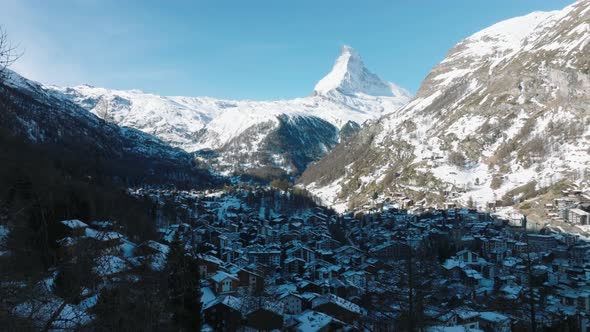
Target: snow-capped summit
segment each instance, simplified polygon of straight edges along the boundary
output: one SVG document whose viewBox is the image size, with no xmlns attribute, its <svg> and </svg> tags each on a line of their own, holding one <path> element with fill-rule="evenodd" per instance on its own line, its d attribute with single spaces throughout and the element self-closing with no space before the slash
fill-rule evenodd
<svg viewBox="0 0 590 332">
<path fill-rule="evenodd" d="M 336 60 L 332 70 L 316 84 L 313 93 L 314 96 L 333 96 L 339 94 L 354 96 L 361 94 L 372 96 L 384 96 L 389 97 L 404 96 L 409 97 L 410 93 L 394 84 L 389 82 L 384 81 L 366 68 L 363 61 L 358 52 L 348 45 L 344 45 L 341 50 L 341 54 Z"/>
</svg>

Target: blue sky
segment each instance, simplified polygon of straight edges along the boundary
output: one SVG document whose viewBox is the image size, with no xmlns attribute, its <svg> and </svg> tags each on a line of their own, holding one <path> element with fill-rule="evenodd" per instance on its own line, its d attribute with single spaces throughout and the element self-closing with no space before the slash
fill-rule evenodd
<svg viewBox="0 0 590 332">
<path fill-rule="evenodd" d="M 371 0 L 324 0 L 279 1 L 275 0 L 132 1 L 128 0 L 1 0 L 0 21 L 14 42 L 19 43 L 25 53 L 13 69 L 32 79 L 59 85 L 89 84 L 119 89 L 135 89 L 166 95 L 209 96 L 236 99 L 270 99 L 299 97 L 309 95 L 317 81 L 329 72 L 342 44 L 351 45 L 361 54 L 368 68 L 384 79 L 392 81 L 414 92 L 433 66 L 440 62 L 454 44 L 473 33 L 501 20 L 535 11 L 560 9 L 572 2 L 559 0 L 423 0 L 419 1 Z"/>
</svg>

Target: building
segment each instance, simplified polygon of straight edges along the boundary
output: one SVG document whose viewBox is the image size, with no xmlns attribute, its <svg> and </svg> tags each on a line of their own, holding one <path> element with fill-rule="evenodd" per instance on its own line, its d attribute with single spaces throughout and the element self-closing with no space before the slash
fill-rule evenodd
<svg viewBox="0 0 590 332">
<path fill-rule="evenodd" d="M 510 318 L 506 316 L 496 312 L 479 312 L 479 326 L 482 330 L 486 331 L 495 332 L 511 332 L 511 323 Z"/>
<path fill-rule="evenodd" d="M 242 316 L 241 312 L 242 306 L 242 300 L 238 298 L 228 295 L 224 296 L 221 296 L 203 306 L 203 315 L 206 322 L 216 331 L 235 331 L 242 325 Z"/>
<path fill-rule="evenodd" d="M 215 287 L 215 291 L 219 294 L 229 293 L 237 291 L 239 284 L 239 279 L 235 276 L 222 271 L 219 271 L 211 277 L 212 282 L 213 282 Z"/>
<path fill-rule="evenodd" d="M 295 293 L 285 293 L 279 297 L 279 301 L 283 303 L 284 312 L 288 314 L 298 314 L 302 312 L 303 308 L 303 300 L 301 296 Z"/>
<path fill-rule="evenodd" d="M 590 224 L 590 213 L 587 212 L 583 210 L 576 208 L 569 210 L 568 219 L 569 222 L 573 224 L 586 225 Z"/>
</svg>

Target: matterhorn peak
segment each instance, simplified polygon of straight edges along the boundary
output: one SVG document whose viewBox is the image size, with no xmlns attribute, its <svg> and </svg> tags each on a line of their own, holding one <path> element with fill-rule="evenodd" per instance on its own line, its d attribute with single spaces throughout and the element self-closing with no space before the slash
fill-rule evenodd
<svg viewBox="0 0 590 332">
<path fill-rule="evenodd" d="M 354 95 L 363 94 L 375 96 L 396 96 L 400 94 L 410 95 L 408 92 L 389 82 L 384 81 L 368 70 L 358 52 L 348 45 L 344 45 L 341 49 L 341 53 L 337 59 L 331 71 L 317 83 L 313 91 L 313 95 L 332 96 L 340 94 L 349 95 Z"/>
<path fill-rule="evenodd" d="M 341 52 L 340 57 L 348 57 L 348 60 L 359 61 L 363 65 L 362 60 L 358 52 L 348 45 L 343 45 L 341 49 Z"/>
</svg>

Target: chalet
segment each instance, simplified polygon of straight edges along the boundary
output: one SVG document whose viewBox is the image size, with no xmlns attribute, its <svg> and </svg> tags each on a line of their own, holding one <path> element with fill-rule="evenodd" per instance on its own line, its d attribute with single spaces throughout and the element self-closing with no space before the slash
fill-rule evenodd
<svg viewBox="0 0 590 332">
<path fill-rule="evenodd" d="M 239 286 L 247 288 L 250 292 L 255 294 L 259 294 L 263 291 L 264 287 L 264 281 L 263 277 L 249 270 L 245 269 L 240 269 L 237 273 L 239 280 Z"/>
<path fill-rule="evenodd" d="M 362 308 L 356 304 L 332 294 L 325 294 L 312 300 L 312 307 L 314 311 L 318 311 L 336 318 L 345 322 L 351 323 L 360 318 L 363 314 Z"/>
<path fill-rule="evenodd" d="M 76 237 L 84 236 L 85 232 L 88 227 L 89 226 L 85 223 L 79 220 L 75 219 L 71 220 L 63 220 L 58 223 L 62 226 L 61 228 L 65 235 L 65 236 Z"/>
<path fill-rule="evenodd" d="M 302 282 L 297 284 L 297 289 L 301 292 L 317 293 L 321 293 L 322 289 L 322 288 L 318 283 L 310 281 L 304 281 Z"/>
<path fill-rule="evenodd" d="M 377 246 L 370 249 L 368 252 L 378 258 L 385 259 L 402 259 L 406 257 L 408 252 L 409 252 L 409 248 L 407 244 L 399 242 L 394 241 L 390 241 Z"/>
<path fill-rule="evenodd" d="M 480 257 L 477 253 L 464 249 L 456 253 L 457 258 L 466 263 L 473 263 L 477 262 Z"/>
<path fill-rule="evenodd" d="M 304 246 L 302 247 L 301 248 L 301 256 L 298 258 L 301 258 L 307 262 L 310 262 L 315 260 L 315 252 L 309 248 L 308 248 Z"/>
<path fill-rule="evenodd" d="M 576 208 L 569 210 L 568 218 L 568 222 L 575 224 L 582 225 L 586 225 L 590 224 L 590 213 L 587 212 L 583 210 Z"/>
<path fill-rule="evenodd" d="M 445 210 L 450 209 L 458 208 L 457 207 L 457 206 L 456 202 L 445 202 L 444 204 L 444 208 Z"/>
<path fill-rule="evenodd" d="M 250 263 L 262 264 L 270 266 L 279 267 L 281 264 L 281 250 L 266 250 L 262 250 L 250 251 L 247 252 L 248 259 Z"/>
<path fill-rule="evenodd" d="M 241 326 L 242 320 L 242 309 L 243 305 L 241 299 L 228 295 L 223 295 L 205 304 L 202 309 L 205 322 L 211 326 L 216 331 L 236 331 Z"/>
<path fill-rule="evenodd" d="M 365 271 L 347 271 L 341 275 L 351 284 L 355 286 L 360 288 L 364 288 L 367 287 L 368 282 L 372 279 L 372 275 L 369 273 Z"/>
<path fill-rule="evenodd" d="M 284 271 L 288 273 L 291 273 L 302 274 L 306 263 L 303 259 L 299 258 L 290 257 L 285 260 L 284 265 Z"/>
<path fill-rule="evenodd" d="M 282 313 L 277 312 L 273 310 L 266 308 L 262 307 L 249 312 L 246 316 L 246 325 L 250 327 L 259 331 L 270 331 L 281 330 L 283 327 L 283 318 Z"/>
<path fill-rule="evenodd" d="M 527 234 L 528 245 L 533 249 L 541 251 L 549 251 L 557 245 L 557 240 L 554 235 L 532 234 Z"/>
<path fill-rule="evenodd" d="M 199 267 L 199 272 L 201 279 L 207 279 L 217 273 L 220 267 L 224 262 L 219 259 L 210 255 L 197 255 L 197 260 Z"/>
<path fill-rule="evenodd" d="M 124 236 L 118 232 L 112 231 L 98 231 L 91 228 L 86 228 L 85 233 L 86 237 L 92 239 L 99 248 L 104 249 L 114 249 L 120 245 Z"/>
<path fill-rule="evenodd" d="M 307 310 L 302 313 L 294 317 L 297 323 L 293 330 L 301 332 L 316 331 L 320 332 L 335 331 L 340 331 L 346 324 L 342 321 L 335 318 L 324 313 L 311 310 Z"/>
<path fill-rule="evenodd" d="M 137 255 L 141 255 L 150 256 L 156 254 L 168 254 L 169 250 L 169 246 L 160 243 L 152 240 L 148 240 L 137 247 L 136 253 Z"/>
<path fill-rule="evenodd" d="M 464 265 L 462 262 L 455 259 L 447 259 L 442 265 L 444 273 L 446 277 L 452 280 L 459 280 L 462 274 L 462 268 Z"/>
<path fill-rule="evenodd" d="M 454 311 L 457 315 L 457 324 L 463 326 L 467 330 L 479 330 L 479 313 L 467 307 L 463 307 Z"/>
<path fill-rule="evenodd" d="M 581 265 L 582 264 L 586 262 L 590 261 L 590 244 L 578 244 L 571 247 L 570 254 L 571 260 L 576 263 Z"/>
<path fill-rule="evenodd" d="M 299 294 L 293 293 L 285 293 L 278 297 L 279 301 L 283 304 L 283 306 L 285 313 L 290 314 L 298 314 L 302 312 L 303 308 L 303 298 Z"/>
<path fill-rule="evenodd" d="M 76 253 L 76 249 L 78 244 L 79 239 L 67 236 L 57 241 L 58 248 L 57 246 L 56 254 L 59 259 L 69 259 L 74 257 Z"/>
<path fill-rule="evenodd" d="M 214 285 L 214 288 L 217 294 L 231 293 L 237 291 L 239 284 L 239 279 L 235 276 L 222 271 L 219 271 L 210 278 Z"/>
</svg>

